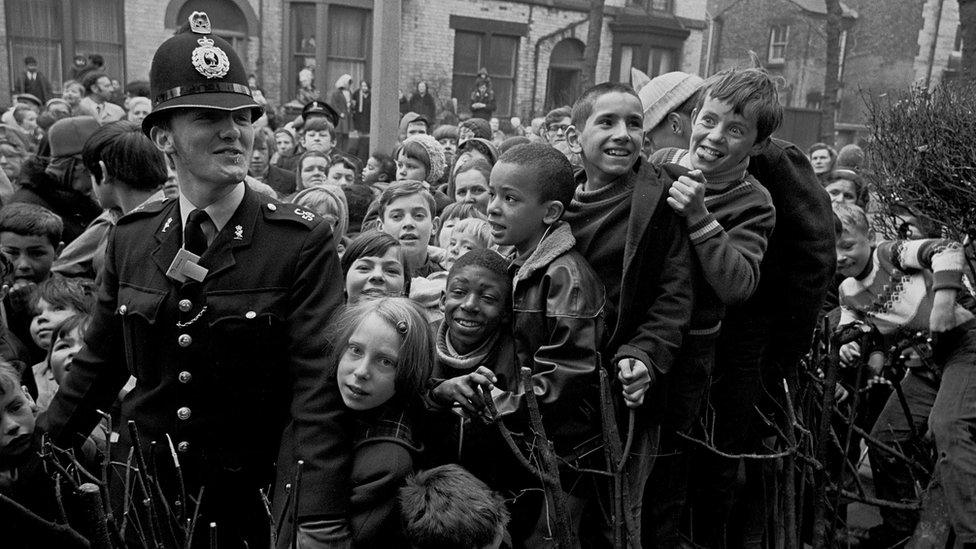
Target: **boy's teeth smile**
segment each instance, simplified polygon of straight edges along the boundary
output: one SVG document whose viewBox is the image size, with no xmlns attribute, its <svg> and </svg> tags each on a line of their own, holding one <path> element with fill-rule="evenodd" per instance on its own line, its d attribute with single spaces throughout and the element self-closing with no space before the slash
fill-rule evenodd
<svg viewBox="0 0 976 549">
<path fill-rule="evenodd" d="M 605 154 L 612 156 L 629 156 L 629 151 L 622 149 L 605 149 Z"/>
<path fill-rule="evenodd" d="M 718 159 L 724 156 L 724 153 L 716 149 L 703 145 L 699 145 L 698 150 L 698 156 L 706 160 L 713 161 Z"/>
<path fill-rule="evenodd" d="M 457 325 L 467 328 L 472 328 L 476 327 L 480 325 L 478 322 L 461 319 L 455 318 L 454 320 Z"/>
</svg>

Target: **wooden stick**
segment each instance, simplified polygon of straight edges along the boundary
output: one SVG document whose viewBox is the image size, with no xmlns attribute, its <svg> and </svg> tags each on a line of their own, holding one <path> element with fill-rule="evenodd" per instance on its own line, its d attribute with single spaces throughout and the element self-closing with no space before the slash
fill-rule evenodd
<svg viewBox="0 0 976 549">
<path fill-rule="evenodd" d="M 96 485 L 92 483 L 85 483 L 80 486 L 79 491 L 79 498 L 82 505 L 84 518 L 86 523 L 91 525 L 91 536 L 90 540 L 92 549 L 112 549 L 106 517 L 100 495 L 100 488 Z"/>
</svg>

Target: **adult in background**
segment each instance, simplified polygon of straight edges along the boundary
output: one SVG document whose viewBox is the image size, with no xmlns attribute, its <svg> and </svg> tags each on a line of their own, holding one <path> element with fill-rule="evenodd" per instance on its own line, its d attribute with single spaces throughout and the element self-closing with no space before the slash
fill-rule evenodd
<svg viewBox="0 0 976 549">
<path fill-rule="evenodd" d="M 125 118 L 125 111 L 118 105 L 111 102 L 115 88 L 113 87 L 111 79 L 103 73 L 92 71 L 85 76 L 82 83 L 87 95 L 80 102 L 81 111 L 93 117 L 101 124 L 111 122 Z"/>
<path fill-rule="evenodd" d="M 476 80 L 475 88 L 470 97 L 470 109 L 472 118 L 480 118 L 486 120 L 490 120 L 496 107 L 494 91 L 492 89 L 490 80 L 485 69 L 481 69 L 479 76 Z"/>
<path fill-rule="evenodd" d="M 91 185 L 90 174 L 82 162 L 81 155 L 84 143 L 100 127 L 92 117 L 73 117 L 60 120 L 51 126 L 47 136 L 51 155 L 50 161 L 45 165 L 36 157 L 22 168 L 20 180 L 21 188 L 14 193 L 9 202 L 22 202 L 40 205 L 59 215 L 64 223 L 62 239 L 66 245 L 77 238 L 102 211 L 91 197 Z"/>
<path fill-rule="evenodd" d="M 69 80 L 64 82 L 62 89 L 62 99 L 69 105 L 71 116 L 81 116 L 86 114 L 82 110 L 81 101 L 85 95 L 85 88 L 81 83 L 75 80 Z"/>
<path fill-rule="evenodd" d="M 17 79 L 14 88 L 15 93 L 26 93 L 31 94 L 39 99 L 42 104 L 54 97 L 51 84 L 48 78 L 43 74 L 38 71 L 38 63 L 35 57 L 29 56 L 24 58 L 24 63 L 25 69 Z"/>
<path fill-rule="evenodd" d="M 813 170 L 821 184 L 825 185 L 834 166 L 837 155 L 836 151 L 831 147 L 824 143 L 815 143 L 808 148 L 808 158 Z"/>
<path fill-rule="evenodd" d="M 349 134 L 352 128 L 352 122 L 350 114 L 350 104 L 352 100 L 352 94 L 351 89 L 352 81 L 352 76 L 348 74 L 344 74 L 337 79 L 334 87 L 329 96 L 328 103 L 335 109 L 339 116 L 339 121 L 335 125 L 337 140 L 336 146 L 340 151 L 345 151 L 348 144 Z"/>
<path fill-rule="evenodd" d="M 429 93 L 428 86 L 424 80 L 417 83 L 416 92 L 411 95 L 409 101 L 409 111 L 416 112 L 427 120 L 433 125 L 436 120 L 436 114 L 437 108 L 436 101 L 433 95 Z"/>
<path fill-rule="evenodd" d="M 300 495 L 284 489 L 294 478 L 278 478 L 271 495 L 280 548 L 290 546 L 293 521 L 298 521 L 299 547 L 348 547 L 349 443 L 343 427 L 345 414 L 335 381 L 326 374 L 328 341 L 322 327 L 343 302 L 343 287 L 331 229 L 317 215 L 255 194 L 244 183 L 254 130 L 250 122 L 263 112 L 246 87 L 246 69 L 230 44 L 213 34 L 205 13 L 193 12 L 188 28 L 165 41 L 154 54 L 150 72 L 152 96 L 160 99 L 141 127 L 178 173 L 179 198 L 151 203 L 120 219 L 108 242 L 99 301 L 83 348 L 73 360 L 71 372 L 41 422 L 57 445 L 72 446 L 93 428 L 131 374 L 138 382 L 122 403 L 122 416 L 133 421 L 166 495 L 180 491 L 167 439 L 171 438 L 180 460 L 187 495 L 205 488 L 197 525 L 216 524 L 216 544 L 222 548 L 269 547 L 270 529 L 260 490 L 274 481 L 275 466 L 303 460 Z M 116 448 L 124 455 L 134 442 L 124 428 Z M 207 546 L 210 528 L 197 527 L 194 546 Z"/>
<path fill-rule="evenodd" d="M 370 87 L 369 82 L 362 80 L 359 87 L 353 95 L 351 105 L 353 123 L 353 127 L 358 135 L 355 143 L 351 145 L 350 152 L 362 160 L 368 159 L 369 154 L 371 114 L 371 100 Z"/>
</svg>

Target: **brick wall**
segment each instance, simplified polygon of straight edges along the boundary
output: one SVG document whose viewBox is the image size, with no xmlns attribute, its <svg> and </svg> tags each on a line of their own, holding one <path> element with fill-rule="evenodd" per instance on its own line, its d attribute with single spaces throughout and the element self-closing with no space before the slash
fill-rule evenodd
<svg viewBox="0 0 976 549">
<path fill-rule="evenodd" d="M 9 50 L 7 46 L 8 42 L 6 32 L 6 2 L 0 0 L 0 61 L 10 68 L 10 57 Z M 12 78 L 14 78 L 8 69 L 0 70 L 0 100 L 2 105 L 11 105 L 11 91 L 14 84 Z"/>
</svg>

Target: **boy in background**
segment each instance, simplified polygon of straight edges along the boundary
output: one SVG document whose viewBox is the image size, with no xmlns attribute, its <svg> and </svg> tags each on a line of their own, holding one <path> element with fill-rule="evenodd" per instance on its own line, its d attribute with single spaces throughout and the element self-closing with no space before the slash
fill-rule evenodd
<svg viewBox="0 0 976 549">
<path fill-rule="evenodd" d="M 673 163 L 692 171 L 677 178 L 669 191 L 668 203 L 686 221 L 700 274 L 695 281 L 695 304 L 688 332 L 665 395 L 667 403 L 662 441 L 662 454 L 667 456 L 653 475 L 653 488 L 647 491 L 653 502 L 649 518 L 656 532 L 655 546 L 678 546 L 680 538 L 678 528 L 684 504 L 689 469 L 687 456 L 673 456 L 688 451 L 676 433 L 686 433 L 694 424 L 715 363 L 715 347 L 727 307 L 746 302 L 758 287 L 760 264 L 775 222 L 775 213 L 769 193 L 747 172 L 749 156 L 759 151 L 780 124 L 782 112 L 775 85 L 765 72 L 757 69 L 730 70 L 712 76 L 698 93 L 700 98 L 691 118 L 690 148 L 669 148 L 660 150 L 650 157 L 653 163 Z M 739 398 L 734 394 L 715 394 L 714 399 Z"/>
<path fill-rule="evenodd" d="M 900 384 L 920 432 L 930 429 L 939 452 L 935 472 L 941 482 L 950 522 L 955 532 L 958 546 L 969 547 L 976 544 L 976 444 L 972 435 L 976 427 L 973 405 L 976 393 L 976 319 L 970 311 L 956 301 L 961 292 L 967 292 L 963 279 L 966 261 L 963 247 L 958 242 L 936 239 L 876 242 L 864 211 L 855 205 L 838 205 L 834 208 L 843 228 L 836 245 L 838 273 L 848 277 L 840 284 L 841 328 L 856 322 L 871 322 L 888 341 L 901 332 L 929 332 L 933 338 L 932 366 L 942 374 L 937 388 L 918 371 L 910 372 Z M 912 472 L 880 451 L 869 449 L 878 497 L 895 500 L 915 498 Z M 891 394 L 871 433 L 885 443 L 909 451 L 914 434 L 906 419 L 897 395 Z M 870 532 L 871 547 L 897 546 L 913 532 L 917 514 L 882 509 L 883 524 Z M 855 341 L 841 346 L 840 359 L 848 365 L 863 352 Z"/>
<path fill-rule="evenodd" d="M 614 311 L 607 316 L 607 341 L 600 349 L 611 375 L 621 381 L 625 406 L 636 409 L 633 447 L 624 472 L 631 496 L 630 521 L 639 529 L 643 489 L 656 453 L 659 422 L 648 405 L 641 408 L 648 389 L 669 372 L 682 340 L 682 333 L 691 316 L 693 267 L 685 221 L 669 207 L 663 198 L 678 170 L 669 173 L 641 161 L 644 109 L 631 86 L 605 82 L 585 90 L 572 109 L 572 125 L 566 132 L 571 151 L 581 155 L 584 170 L 576 177 L 577 191 L 564 216 L 576 239 L 576 248 L 605 284 L 608 304 Z M 639 530 L 632 533 L 639 540 Z"/>
<path fill-rule="evenodd" d="M 39 284 L 50 277 L 53 263 L 63 248 L 62 236 L 63 224 L 60 216 L 41 206 L 24 203 L 13 203 L 0 209 L 0 250 L 13 266 L 13 282 L 3 303 L 9 331 L 28 347 L 32 365 L 47 356 L 45 351 L 32 342 L 29 329 L 33 313 L 30 305 L 31 297 Z"/>
<path fill-rule="evenodd" d="M 300 142 L 304 151 L 313 151 L 320 152 L 326 155 L 331 155 L 336 143 L 336 135 L 335 128 L 329 120 L 323 117 L 314 117 L 307 120 L 302 127 L 300 131 Z"/>
<path fill-rule="evenodd" d="M 437 262 L 429 257 L 428 246 L 439 224 L 439 219 L 434 215 L 435 207 L 434 198 L 421 182 L 413 181 L 399 181 L 390 185 L 380 196 L 378 206 L 378 213 L 380 220 L 380 230 L 395 237 L 399 240 L 411 273 L 418 277 L 425 277 L 435 272 L 443 270 Z"/>
<path fill-rule="evenodd" d="M 502 498 L 481 481 L 458 465 L 449 464 L 419 472 L 408 479 L 399 496 L 402 520 L 406 536 L 412 549 L 437 549 L 447 547 L 462 549 L 496 549 L 501 546 L 510 516 Z"/>
</svg>

